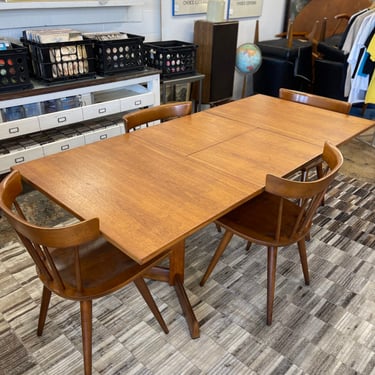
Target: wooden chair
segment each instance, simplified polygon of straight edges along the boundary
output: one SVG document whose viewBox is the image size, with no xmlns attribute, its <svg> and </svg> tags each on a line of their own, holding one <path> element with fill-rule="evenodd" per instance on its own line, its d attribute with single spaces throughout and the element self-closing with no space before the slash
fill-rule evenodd
<svg viewBox="0 0 375 375">
<path fill-rule="evenodd" d="M 123 116 L 125 131 L 127 134 L 130 130 L 134 130 L 138 127 L 144 124 L 158 120 L 162 121 L 166 121 L 175 118 L 184 116 L 192 113 L 192 101 L 186 101 L 184 102 L 174 102 L 163 104 L 158 106 L 152 107 L 128 113 Z"/>
<path fill-rule="evenodd" d="M 316 20 L 312 27 L 311 31 L 294 31 L 294 23 L 291 19 L 288 22 L 288 27 L 286 32 L 279 33 L 275 35 L 276 37 L 283 38 L 287 38 L 288 42 L 288 47 L 291 48 L 293 43 L 293 39 L 300 39 L 308 41 L 312 43 L 313 47 L 313 51 L 315 51 L 315 47 L 318 42 L 320 41 L 321 33 L 321 31 L 319 34 L 320 38 L 316 38 L 316 37 L 320 23 L 319 20 Z"/>
<path fill-rule="evenodd" d="M 218 223 L 226 230 L 223 237 L 200 283 L 202 287 L 210 275 L 234 234 L 254 243 L 267 246 L 268 251 L 267 272 L 267 324 L 271 325 L 272 321 L 275 286 L 277 251 L 279 247 L 286 246 L 297 243 L 304 276 L 305 284 L 309 286 L 309 277 L 305 241 L 305 236 L 309 233 L 313 218 L 324 194 L 339 170 L 343 162 L 343 158 L 338 148 L 326 142 L 323 152 L 323 159 L 327 166 L 325 176 L 320 179 L 307 182 L 293 181 L 271 175 L 266 175 L 266 185 L 263 193 L 218 219 Z M 302 204 L 297 203 L 301 198 Z"/>
<path fill-rule="evenodd" d="M 283 99 L 300 103 L 329 110 L 336 112 L 347 114 L 351 111 L 351 103 L 321 96 L 316 95 L 284 88 L 279 89 L 279 97 Z M 319 159 L 306 165 L 301 169 L 301 181 L 306 181 L 308 178 L 309 171 L 314 168 L 316 169 L 317 177 L 320 178 L 323 176 L 322 161 L 323 160 Z"/>
<path fill-rule="evenodd" d="M 92 373 L 92 300 L 109 294 L 119 289 L 133 281 L 164 331 L 168 334 L 168 329 L 152 296 L 142 276 L 147 270 L 160 261 L 163 256 L 158 257 L 146 264 L 139 265 L 115 247 L 101 237 L 99 227 L 99 220 L 95 218 L 63 227 L 48 228 L 35 225 L 26 220 L 16 199 L 22 193 L 22 185 L 20 173 L 16 171 L 11 173 L 0 183 L 0 207 L 4 215 L 15 230 L 35 263 L 38 276 L 43 284 L 43 288 L 37 334 L 42 335 L 50 299 L 52 292 L 63 298 L 79 301 L 80 305 L 84 364 L 84 374 L 88 375 Z"/>
</svg>

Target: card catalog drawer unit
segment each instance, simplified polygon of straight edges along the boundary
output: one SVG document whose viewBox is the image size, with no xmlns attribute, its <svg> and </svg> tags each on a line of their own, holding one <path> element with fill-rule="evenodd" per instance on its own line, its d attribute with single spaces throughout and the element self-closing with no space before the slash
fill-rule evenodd
<svg viewBox="0 0 375 375">
<path fill-rule="evenodd" d="M 43 149 L 44 153 L 45 156 L 68 150 L 74 148 L 84 145 L 85 141 L 83 135 L 79 135 L 81 136 L 72 137 L 49 143 L 43 145 Z"/>
<path fill-rule="evenodd" d="M 18 136 L 39 131 L 39 122 L 37 117 L 29 117 L 31 118 L 26 118 L 13 121 L 6 122 L 0 123 L 0 139 L 7 139 Z"/>
<path fill-rule="evenodd" d="M 149 92 L 132 96 L 127 98 L 121 99 L 121 111 L 126 111 L 143 107 L 149 106 L 154 104 L 154 98 L 153 93 Z"/>
<path fill-rule="evenodd" d="M 87 133 L 84 134 L 85 139 L 85 143 L 87 144 L 95 142 L 116 136 L 123 134 L 122 130 L 123 126 L 119 125 L 113 125 L 115 126 L 108 127 L 98 130 Z"/>
<path fill-rule="evenodd" d="M 11 166 L 25 162 L 40 158 L 44 156 L 43 150 L 41 146 L 37 146 L 35 147 L 29 148 L 18 151 L 15 151 L 9 154 L 0 154 L 0 173 L 5 173 L 9 171 Z"/>
<path fill-rule="evenodd" d="M 82 108 L 82 107 L 71 109 L 70 110 L 60 111 L 39 116 L 40 129 L 43 130 L 54 128 L 71 124 L 78 122 L 83 120 Z"/>
<path fill-rule="evenodd" d="M 121 107 L 120 102 L 119 100 L 111 100 L 113 101 L 109 101 L 101 103 L 94 104 L 82 107 L 83 115 L 83 119 L 86 120 L 92 119 L 108 115 L 117 113 L 121 111 Z"/>
</svg>

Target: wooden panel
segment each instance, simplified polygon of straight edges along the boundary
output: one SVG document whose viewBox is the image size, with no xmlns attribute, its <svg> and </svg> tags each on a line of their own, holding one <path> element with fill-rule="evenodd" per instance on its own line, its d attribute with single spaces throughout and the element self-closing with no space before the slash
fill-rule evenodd
<svg viewBox="0 0 375 375">
<path fill-rule="evenodd" d="M 328 19 L 326 33 L 326 37 L 331 36 L 338 22 L 334 18 L 335 15 L 342 13 L 346 13 L 351 15 L 358 11 L 367 7 L 372 3 L 368 0 L 329 0 L 331 1 L 323 0 L 311 0 L 300 12 L 296 17 L 294 23 L 294 31 L 311 31 L 316 20 L 322 21 L 325 16 Z M 344 31 L 346 24 L 347 23 L 343 22 L 342 23 L 337 31 L 339 33 Z"/>
<path fill-rule="evenodd" d="M 202 103 L 208 103 L 226 99 L 232 97 L 234 75 L 235 57 L 237 43 L 238 21 L 230 22 L 214 23 L 200 20 L 195 22 L 194 31 L 194 43 L 198 44 L 197 55 L 197 70 L 206 76 L 203 82 Z"/>
</svg>

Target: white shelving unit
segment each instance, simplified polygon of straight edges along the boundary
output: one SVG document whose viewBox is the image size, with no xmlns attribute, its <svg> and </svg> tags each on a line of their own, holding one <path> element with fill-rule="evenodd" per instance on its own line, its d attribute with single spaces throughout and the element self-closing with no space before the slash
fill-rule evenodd
<svg viewBox="0 0 375 375">
<path fill-rule="evenodd" d="M 124 132 L 122 121 L 107 121 L 113 116 L 121 119 L 121 113 L 135 109 L 160 104 L 160 78 L 159 71 L 151 69 L 142 71 L 107 77 L 100 77 L 50 86 L 35 84 L 33 89 L 26 90 L 15 93 L 6 93 L 0 94 L 0 109 L 31 104 L 39 105 L 50 101 L 74 97 L 79 98 L 81 106 L 49 113 L 41 113 L 35 116 L 23 118 L 17 120 L 0 122 L 0 174 L 8 172 L 11 166 L 48 155 L 118 135 Z M 59 128 L 65 130 L 60 135 L 57 131 L 52 142 L 42 141 L 38 143 L 31 139 L 31 135 L 37 135 L 40 139 L 50 131 Z M 89 129 L 85 124 L 90 120 L 97 121 L 97 126 Z"/>
<path fill-rule="evenodd" d="M 54 27 L 61 27 L 73 25 L 79 25 L 91 28 L 92 25 L 103 25 L 115 23 L 131 23 L 142 22 L 143 18 L 143 13 L 144 1 L 130 0 L 100 0 L 80 1 L 42 1 L 0 2 L 0 11 L 2 15 L 0 30 L 0 36 L 6 37 L 10 34 L 26 28 Z"/>
<path fill-rule="evenodd" d="M 99 0 L 95 1 L 91 0 L 83 0 L 77 1 L 71 0 L 73 1 L 24 1 L 14 2 L 16 1 L 8 2 L 0 1 L 0 10 L 28 9 L 61 8 L 75 8 L 98 7 L 120 7 L 139 6 L 143 6 L 144 3 L 142 1 L 132 0 Z"/>
</svg>

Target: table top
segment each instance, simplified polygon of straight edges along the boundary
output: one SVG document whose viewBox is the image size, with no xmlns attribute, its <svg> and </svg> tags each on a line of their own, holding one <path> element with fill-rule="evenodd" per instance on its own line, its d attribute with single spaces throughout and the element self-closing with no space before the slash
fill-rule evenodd
<svg viewBox="0 0 375 375">
<path fill-rule="evenodd" d="M 229 210 L 247 199 L 249 195 L 258 193 L 263 188 L 252 183 L 233 181 L 232 176 L 226 176 L 196 161 L 171 152 L 159 151 L 140 141 L 130 133 L 53 155 L 16 166 L 26 180 L 78 217 L 86 219 L 96 217 L 100 219 L 100 230 L 107 239 L 139 263 L 146 262 L 210 222 L 224 212 Z"/>
<path fill-rule="evenodd" d="M 245 201 L 257 195 L 263 190 L 267 173 L 283 176 L 321 154 L 325 139 L 339 145 L 374 125 L 372 121 L 312 108 L 304 105 L 289 103 L 280 99 L 257 95 L 155 126 L 88 145 L 15 166 L 28 182 L 80 218 L 99 217 L 102 235 L 139 263 L 144 263 Z"/>
<path fill-rule="evenodd" d="M 329 141 L 338 146 L 346 142 L 375 125 L 374 121 L 349 115 L 343 114 L 277 98 L 263 95 L 256 95 L 227 104 L 211 108 L 207 112 L 245 124 L 271 130 L 285 135 L 319 145 L 322 147 L 325 141 Z"/>
<path fill-rule="evenodd" d="M 185 156 L 207 148 L 245 133 L 256 128 L 256 126 L 250 125 L 218 116 L 214 116 L 206 111 L 202 111 L 190 116 L 181 117 L 174 120 L 163 123 L 162 127 L 158 126 L 154 126 L 133 132 L 133 136 L 146 143 L 151 147 L 169 150 Z"/>
</svg>

